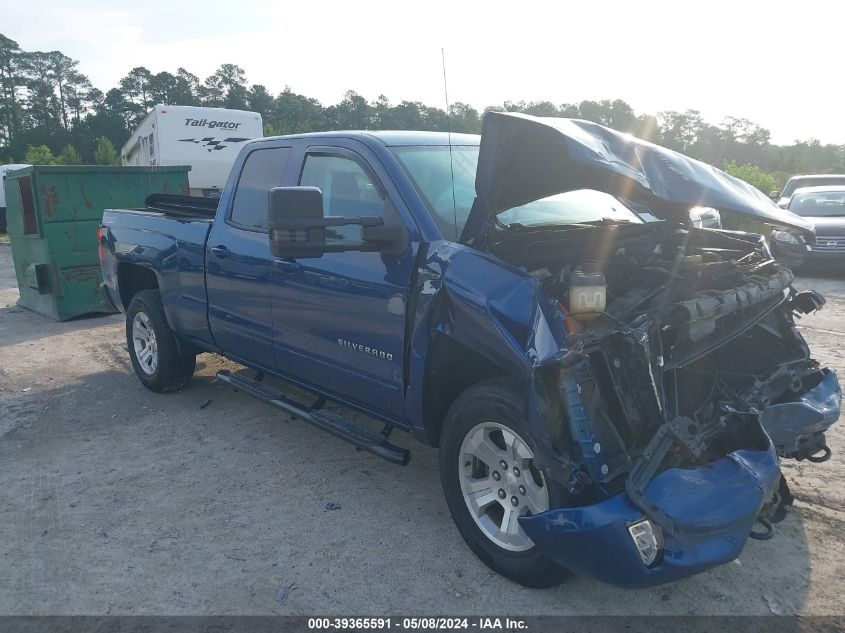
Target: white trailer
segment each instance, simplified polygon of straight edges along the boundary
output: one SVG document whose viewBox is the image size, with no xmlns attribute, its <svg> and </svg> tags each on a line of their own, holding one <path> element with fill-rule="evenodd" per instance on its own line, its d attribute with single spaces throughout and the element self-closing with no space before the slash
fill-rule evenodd
<svg viewBox="0 0 845 633">
<path fill-rule="evenodd" d="M 189 182 L 192 196 L 218 197 L 225 184 L 232 166 L 243 144 L 249 140 L 262 137 L 263 133 L 261 114 L 253 112 L 209 107 L 177 106 L 159 104 L 154 107 L 121 149 L 122 165 L 190 165 Z"/>
</svg>

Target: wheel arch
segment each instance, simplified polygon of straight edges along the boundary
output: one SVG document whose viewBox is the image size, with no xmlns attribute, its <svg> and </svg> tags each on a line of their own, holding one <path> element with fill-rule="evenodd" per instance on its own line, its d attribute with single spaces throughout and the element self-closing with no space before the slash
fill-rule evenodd
<svg viewBox="0 0 845 633">
<path fill-rule="evenodd" d="M 438 334 L 432 339 L 427 360 L 423 390 L 424 441 L 431 446 L 438 446 L 443 425 L 448 410 L 457 397 L 472 386 L 493 378 L 512 378 L 515 384 L 520 384 L 519 377 L 505 367 L 486 356 L 451 337 L 443 334 Z"/>
<path fill-rule="evenodd" d="M 160 288 L 158 276 L 154 270 L 145 266 L 133 263 L 123 262 L 119 262 L 117 268 L 118 287 L 121 302 L 125 311 L 129 305 L 136 293 L 145 290 L 155 290 Z"/>
</svg>

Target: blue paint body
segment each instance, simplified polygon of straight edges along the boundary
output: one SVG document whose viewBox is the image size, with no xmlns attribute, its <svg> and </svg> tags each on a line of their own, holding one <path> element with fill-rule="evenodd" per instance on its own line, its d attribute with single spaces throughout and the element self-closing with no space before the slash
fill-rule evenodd
<svg viewBox="0 0 845 633">
<path fill-rule="evenodd" d="M 407 431 L 426 442 L 438 441 L 429 412 L 432 351 L 444 338 L 472 350 L 525 386 L 525 415 L 537 449 L 537 462 L 561 468 L 564 459 L 554 451 L 533 388 L 536 369 L 555 363 L 568 346 L 562 316 L 533 277 L 489 253 L 443 238 L 411 181 L 387 147 L 391 145 L 442 145 L 445 135 L 418 133 L 327 133 L 259 140 L 248 144 L 238 157 L 219 203 L 216 220 L 181 220 L 150 212 L 106 211 L 103 222 L 107 242 L 103 267 L 106 293 L 118 307 L 125 309 L 129 298 L 120 286 L 121 271 L 133 265 L 154 273 L 169 322 L 182 344 L 222 354 L 245 365 L 276 376 Z M 692 574 L 737 557 L 761 507 L 776 488 L 780 474 L 774 450 L 739 451 L 706 466 L 691 470 L 670 469 L 661 473 L 648 485 L 646 496 L 683 527 L 683 540 L 667 535 L 663 560 L 650 569 L 642 564 L 625 526 L 643 515 L 623 493 L 586 507 L 553 510 L 520 521 L 527 533 L 552 559 L 578 572 L 625 586 L 656 584 Z M 376 175 L 410 234 L 409 246 L 401 255 L 354 252 L 327 254 L 318 259 L 280 260 L 270 255 L 267 230 L 243 230 L 228 221 L 245 157 L 257 148 L 291 147 L 281 185 L 297 186 L 306 153 L 319 146 L 354 152 Z M 587 456 L 596 438 L 592 422 L 581 404 L 576 384 L 563 382 L 573 438 Z M 354 340 L 390 353 L 391 360 L 373 359 L 338 345 L 338 339 Z M 587 469 L 599 480 L 600 460 L 585 457 Z M 475 145 L 479 137 L 452 136 L 455 144 Z"/>
<path fill-rule="evenodd" d="M 681 538 L 666 534 L 662 559 L 651 567 L 644 566 L 626 527 L 643 518 L 642 511 L 635 507 L 624 493 L 586 507 L 552 510 L 533 517 L 519 518 L 526 532 L 552 559 L 577 573 L 594 577 L 607 583 L 630 587 L 660 584 L 697 573 L 734 559 L 739 555 L 765 500 L 769 499 L 778 486 L 780 471 L 774 448 L 765 451 L 740 450 L 699 469 L 669 469 L 656 476 L 646 489 L 647 500 L 662 509 L 680 526 Z"/>
</svg>

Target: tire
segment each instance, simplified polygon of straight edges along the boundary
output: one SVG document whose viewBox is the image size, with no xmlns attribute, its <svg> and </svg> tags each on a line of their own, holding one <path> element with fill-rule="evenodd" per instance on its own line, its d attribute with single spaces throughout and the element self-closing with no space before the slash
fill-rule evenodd
<svg viewBox="0 0 845 633">
<path fill-rule="evenodd" d="M 157 392 L 168 392 L 177 391 L 184 387 L 193 375 L 196 363 L 196 354 L 181 355 L 175 337 L 166 319 L 158 290 L 144 290 L 136 294 L 132 299 L 126 312 L 126 336 L 128 348 L 134 370 L 141 383 L 150 390 Z"/>
<path fill-rule="evenodd" d="M 522 456 L 537 454 L 531 444 L 532 440 L 522 419 L 523 400 L 508 380 L 495 379 L 480 383 L 461 394 L 451 406 L 444 421 L 440 445 L 440 470 L 442 486 L 451 515 L 462 537 L 479 558 L 496 572 L 524 586 L 536 588 L 546 588 L 558 585 L 572 575 L 569 571 L 546 558 L 513 520 L 515 512 L 536 514 L 548 509 L 565 505 L 566 490 L 554 482 L 546 482 L 530 459 L 510 460 L 506 468 L 485 463 L 508 456 L 470 448 L 483 445 L 475 441 L 484 438 L 483 447 L 492 440 L 498 449 L 511 438 Z M 480 489 L 476 494 L 465 494 L 462 483 L 467 486 L 474 485 Z M 505 514 L 511 512 L 508 525 L 516 525 L 515 529 L 503 530 Z M 472 513 L 470 509 L 471 498 L 479 498 L 480 502 Z M 521 507 L 509 507 L 515 498 Z M 485 460 L 471 455 L 490 455 Z M 501 501 L 501 491 L 505 491 L 505 499 Z M 514 468 L 520 462 L 523 468 Z"/>
</svg>

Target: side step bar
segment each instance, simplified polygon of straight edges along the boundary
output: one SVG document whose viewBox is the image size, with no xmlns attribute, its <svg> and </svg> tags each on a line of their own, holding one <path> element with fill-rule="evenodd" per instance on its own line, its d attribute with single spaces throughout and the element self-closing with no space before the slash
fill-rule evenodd
<svg viewBox="0 0 845 633">
<path fill-rule="evenodd" d="M 225 370 L 217 371 L 218 379 L 289 414 L 302 419 L 321 429 L 349 442 L 359 448 L 370 452 L 398 465 L 407 465 L 410 460 L 410 451 L 387 442 L 391 427 L 387 426 L 385 431 L 380 433 L 359 425 L 345 417 L 322 409 L 323 399 L 318 400 L 318 404 L 311 407 L 301 405 L 287 398 L 280 392 L 265 385 L 260 381 Z"/>
</svg>

